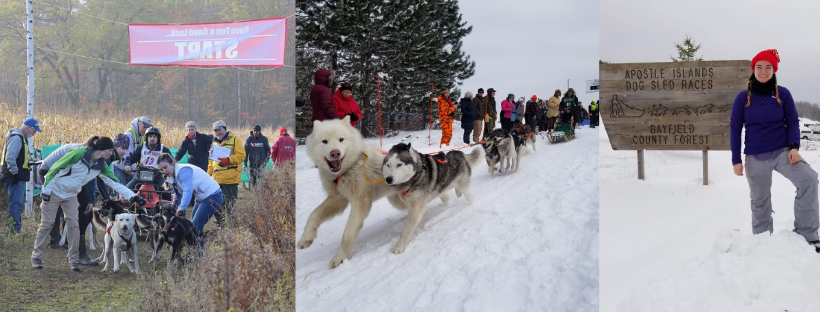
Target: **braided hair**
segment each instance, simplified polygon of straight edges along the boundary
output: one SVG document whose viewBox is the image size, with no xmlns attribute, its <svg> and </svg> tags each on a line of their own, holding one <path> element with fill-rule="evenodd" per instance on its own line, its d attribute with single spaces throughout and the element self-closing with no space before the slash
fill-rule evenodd
<svg viewBox="0 0 820 312">
<path fill-rule="evenodd" d="M 752 76 L 747 82 L 747 105 L 746 103 L 745 108 L 749 107 L 751 103 L 750 102 L 752 90 L 752 79 L 754 79 L 754 74 L 752 74 Z M 782 103 L 779 97 L 779 89 L 777 83 L 776 74 L 771 77 L 774 81 L 774 86 L 776 98 L 777 103 L 782 107 Z"/>
</svg>

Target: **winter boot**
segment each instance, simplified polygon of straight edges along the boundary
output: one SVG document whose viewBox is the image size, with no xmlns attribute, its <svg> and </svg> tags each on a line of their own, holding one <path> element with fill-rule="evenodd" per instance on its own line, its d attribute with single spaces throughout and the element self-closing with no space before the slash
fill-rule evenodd
<svg viewBox="0 0 820 312">
<path fill-rule="evenodd" d="M 818 254 L 819 252 L 820 254 L 820 240 L 813 240 L 815 241 L 810 241 L 809 244 L 813 246 Z"/>
<path fill-rule="evenodd" d="M 79 264 L 81 265 L 92 266 L 96 266 L 100 263 L 89 258 L 87 254 L 86 245 L 85 235 L 80 235 L 79 250 Z"/>
</svg>

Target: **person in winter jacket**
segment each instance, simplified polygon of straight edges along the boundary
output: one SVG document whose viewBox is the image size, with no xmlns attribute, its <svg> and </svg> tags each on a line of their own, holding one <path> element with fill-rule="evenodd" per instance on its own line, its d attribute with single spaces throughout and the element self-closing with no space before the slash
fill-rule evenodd
<svg viewBox="0 0 820 312">
<path fill-rule="evenodd" d="M 476 114 L 473 123 L 473 134 L 472 136 L 473 142 L 479 142 L 482 135 L 481 133 L 484 125 L 486 110 L 488 104 L 487 99 L 484 95 L 484 88 L 479 88 L 476 96 L 472 100 L 475 107 Z"/>
<path fill-rule="evenodd" d="M 553 96 L 549 99 L 547 105 L 548 109 L 547 114 L 548 121 L 547 119 L 548 132 L 551 133 L 555 126 L 555 124 L 561 111 L 560 106 L 561 101 L 559 97 L 561 96 L 561 89 L 556 89 Z"/>
<path fill-rule="evenodd" d="M 352 86 L 348 83 L 342 83 L 340 87 L 336 91 L 333 96 L 333 101 L 340 119 L 350 115 L 351 125 L 355 127 L 357 122 L 361 119 L 362 113 L 356 101 L 352 97 Z"/>
<path fill-rule="evenodd" d="M 511 118 L 513 114 L 513 110 L 515 109 L 514 98 L 514 94 L 510 93 L 506 99 L 502 101 L 501 105 L 502 111 L 501 122 L 502 128 L 509 131 L 512 127 L 512 123 Z"/>
<path fill-rule="evenodd" d="M 196 123 L 192 121 L 186 122 L 187 134 L 180 145 L 175 155 L 175 161 L 179 161 L 188 153 L 188 163 L 196 166 L 203 170 L 207 170 L 209 153 L 214 136 L 198 132 Z"/>
<path fill-rule="evenodd" d="M 541 132 L 546 131 L 547 127 L 547 113 L 548 111 L 547 102 L 539 99 L 538 104 L 538 113 L 536 122 L 538 125 L 539 130 L 537 131 Z"/>
<path fill-rule="evenodd" d="M 77 194 L 78 208 L 78 219 L 80 240 L 79 245 L 79 264 L 95 266 L 99 263 L 93 260 L 88 256 L 85 242 L 85 237 L 87 226 L 92 222 L 92 208 L 96 203 L 96 197 L 95 190 L 99 184 L 101 192 L 107 191 L 101 179 L 97 178 L 90 181 L 83 187 L 81 192 Z M 101 138 L 98 136 L 93 136 L 84 143 L 73 143 L 63 145 L 43 160 L 38 172 L 43 182 L 52 166 L 70 151 L 80 147 L 86 147 L 93 146 Z M 59 248 L 58 244 L 62 236 L 62 232 L 60 228 L 63 213 L 62 208 L 58 206 L 55 216 L 54 225 L 50 232 L 50 240 L 47 247 L 54 248 Z M 118 134 L 116 139 L 113 142 L 114 148 L 114 152 L 109 160 L 112 161 L 122 158 L 127 150 L 128 142 L 128 138 L 123 134 Z"/>
<path fill-rule="evenodd" d="M 485 116 L 485 120 L 484 137 L 489 136 L 491 132 L 495 129 L 496 123 L 498 119 L 498 115 L 496 106 L 497 104 L 495 98 L 496 90 L 490 87 L 487 92 L 487 104 L 485 105 L 486 109 Z"/>
<path fill-rule="evenodd" d="M 572 107 L 570 111 L 572 112 L 575 122 L 576 128 L 580 126 L 580 125 L 583 121 L 583 108 L 581 103 L 579 103 Z"/>
<path fill-rule="evenodd" d="M 330 119 L 339 119 L 338 113 L 332 99 L 332 95 L 330 87 L 333 79 L 332 73 L 326 69 L 318 69 L 314 75 L 314 85 L 311 89 L 309 97 L 312 109 L 312 115 L 311 122 L 317 120 L 323 121 Z"/>
<path fill-rule="evenodd" d="M 561 100 L 561 110 L 567 110 L 567 109 L 571 110 L 580 103 L 575 93 L 573 88 L 570 88 Z"/>
<path fill-rule="evenodd" d="M 514 103 L 515 105 L 513 110 L 511 119 L 510 130 L 514 127 L 517 123 L 522 121 L 525 103 L 524 102 L 524 98 L 520 97 L 517 102 Z"/>
<path fill-rule="evenodd" d="M 476 113 L 476 109 L 472 101 L 473 97 L 472 92 L 468 91 L 465 93 L 465 97 L 460 100 L 460 104 L 462 113 L 461 126 L 464 130 L 463 140 L 465 144 L 470 145 L 470 133 L 473 132 Z"/>
<path fill-rule="evenodd" d="M 794 231 L 803 236 L 820 254 L 820 239 L 817 232 L 820 227 L 820 204 L 818 204 L 818 173 L 799 155 L 800 137 L 800 128 L 798 115 L 793 98 L 788 89 L 777 84 L 776 73 L 780 59 L 777 50 L 769 49 L 758 53 L 753 59 L 751 65 L 753 73 L 749 79 L 746 90 L 739 92 L 734 101 L 730 121 L 730 143 L 734 173 L 738 176 L 743 176 L 744 166 L 747 171 L 747 179 L 751 193 L 752 227 L 753 234 L 773 232 L 771 193 L 772 172 L 777 171 L 791 181 L 797 188 L 794 204 Z M 745 127 L 745 167 L 741 157 L 741 137 Z"/>
<path fill-rule="evenodd" d="M 241 181 L 242 163 L 244 161 L 246 153 L 242 144 L 239 144 L 238 139 L 235 135 L 227 130 L 227 125 L 222 119 L 213 124 L 214 134 L 213 143 L 217 145 L 231 150 L 231 155 L 227 157 L 218 158 L 218 160 L 209 160 L 208 174 L 214 178 L 219 184 L 223 194 L 223 204 L 219 214 L 217 214 L 217 225 L 222 226 L 226 216 L 230 217 L 238 194 L 238 186 Z"/>
<path fill-rule="evenodd" d="M 444 145 L 449 146 L 450 141 L 452 136 L 452 129 L 453 117 L 455 113 L 456 105 L 454 105 L 449 97 L 449 90 L 445 90 L 440 91 L 440 95 L 438 98 L 438 103 L 439 119 L 442 129 L 442 137 L 440 145 Z"/>
<path fill-rule="evenodd" d="M 145 205 L 145 201 L 130 190 L 118 182 L 106 161 L 114 154 L 114 143 L 109 137 L 100 137 L 88 146 L 78 147 L 68 152 L 50 168 L 45 180 L 41 194 L 42 202 L 41 206 L 42 214 L 41 222 L 38 228 L 31 257 L 31 264 L 34 269 L 43 269 L 42 255 L 45 251 L 48 235 L 53 225 L 58 206 L 62 206 L 67 228 L 67 240 L 69 244 L 68 258 L 71 270 L 79 272 L 79 225 L 78 220 L 79 208 L 78 195 L 88 183 L 98 177 L 106 184 L 125 197 L 141 206 Z"/>
<path fill-rule="evenodd" d="M 8 213 L 13 222 L 14 232 L 20 233 L 22 225 L 21 217 L 25 203 L 26 184 L 30 179 L 30 156 L 28 144 L 28 140 L 34 136 L 36 132 L 42 132 L 39 126 L 39 122 L 33 118 L 29 118 L 24 121 L 22 126 L 18 128 L 13 128 L 5 135 L 5 142 L 0 161 L 2 168 L 0 172 L 0 180 L 5 184 L 8 195 Z"/>
<path fill-rule="evenodd" d="M 589 108 L 590 128 L 594 128 L 598 126 L 599 116 L 599 111 L 597 102 L 593 99 L 591 103 L 588 108 Z"/>
<path fill-rule="evenodd" d="M 131 121 L 130 126 L 124 133 L 129 141 L 128 151 L 126 151 L 126 155 L 130 154 L 141 144 L 145 143 L 146 139 L 145 133 L 152 125 L 151 120 L 145 116 L 140 116 Z M 126 178 L 124 179 L 120 179 L 120 183 L 125 184 L 129 182 L 132 178 L 130 174 L 125 172 L 124 158 L 113 163 L 115 175 L 119 178 Z M 133 165 L 131 169 L 136 169 Z"/>
<path fill-rule="evenodd" d="M 193 202 L 193 209 L 190 220 L 194 227 L 197 235 L 200 248 L 204 248 L 205 242 L 204 231 L 204 227 L 213 215 L 217 213 L 222 205 L 224 200 L 220 186 L 212 177 L 198 167 L 193 165 L 176 163 L 175 159 L 169 154 L 162 154 L 159 158 L 159 169 L 167 178 L 168 183 L 176 195 L 173 203 L 176 208 L 175 216 L 184 216 L 186 208 Z"/>
<path fill-rule="evenodd" d="M 532 130 L 536 132 L 539 130 L 536 123 L 538 113 L 538 109 L 537 96 L 533 95 L 530 100 L 526 103 L 525 112 L 525 116 L 524 114 L 526 124 L 531 126 Z"/>
<path fill-rule="evenodd" d="M 256 125 L 246 139 L 244 144 L 244 148 L 246 152 L 246 156 L 244 162 L 244 166 L 248 169 L 252 187 L 255 187 L 258 179 L 264 171 L 264 169 L 269 159 L 270 146 L 268 140 L 268 138 L 261 134 L 261 125 Z M 247 165 L 250 161 L 250 166 Z"/>
<path fill-rule="evenodd" d="M 276 168 L 280 168 L 282 164 L 286 162 L 290 162 L 294 161 L 295 157 L 295 151 L 296 143 L 293 137 L 289 135 L 286 128 L 283 127 L 279 129 L 279 136 L 272 146 L 270 153 L 271 158 L 274 162 Z"/>
<path fill-rule="evenodd" d="M 150 127 L 145 134 L 147 143 L 141 144 L 126 157 L 124 162 L 125 174 L 131 174 L 131 168 L 135 163 L 137 172 L 148 170 L 157 172 L 157 159 L 161 153 L 170 153 L 170 150 L 161 143 L 161 133 L 158 127 Z M 153 184 L 158 187 L 164 185 L 164 178 L 159 174 L 155 174 Z M 140 181 L 135 177 L 125 185 L 128 188 L 133 190 Z M 170 199 L 168 196 L 166 199 Z"/>
</svg>

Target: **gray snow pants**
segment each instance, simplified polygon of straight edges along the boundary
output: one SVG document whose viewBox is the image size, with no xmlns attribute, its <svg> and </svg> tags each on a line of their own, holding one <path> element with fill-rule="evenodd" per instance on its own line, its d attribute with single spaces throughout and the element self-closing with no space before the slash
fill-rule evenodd
<svg viewBox="0 0 820 312">
<path fill-rule="evenodd" d="M 794 231 L 803 236 L 808 241 L 818 240 L 818 228 L 820 228 L 820 212 L 818 200 L 818 174 L 809 164 L 802 160 L 794 164 L 789 164 L 788 155 L 788 150 L 785 150 L 770 160 L 759 160 L 752 156 L 746 157 L 746 175 L 750 190 L 752 217 L 752 229 L 754 234 L 766 232 L 773 232 L 772 209 L 771 196 L 772 171 L 777 171 L 793 183 L 797 189 L 794 204 Z"/>
</svg>

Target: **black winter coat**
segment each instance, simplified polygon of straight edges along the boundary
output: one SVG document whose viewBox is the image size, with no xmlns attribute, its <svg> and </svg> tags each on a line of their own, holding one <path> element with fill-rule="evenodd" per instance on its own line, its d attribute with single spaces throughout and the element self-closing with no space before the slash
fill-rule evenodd
<svg viewBox="0 0 820 312">
<path fill-rule="evenodd" d="M 468 98 L 462 98 L 459 103 L 460 103 L 462 113 L 461 126 L 464 129 L 473 129 L 475 120 L 477 112 L 475 107 L 472 101 Z"/>
<path fill-rule="evenodd" d="M 210 148 L 213 142 L 213 136 L 197 132 L 196 133 L 195 137 L 196 139 L 196 145 L 191 139 L 186 136 L 182 142 L 175 156 L 176 161 L 180 161 L 187 152 L 188 155 L 188 163 L 196 166 L 206 171 L 207 172 Z"/>
</svg>

